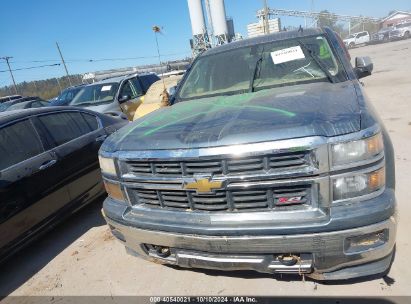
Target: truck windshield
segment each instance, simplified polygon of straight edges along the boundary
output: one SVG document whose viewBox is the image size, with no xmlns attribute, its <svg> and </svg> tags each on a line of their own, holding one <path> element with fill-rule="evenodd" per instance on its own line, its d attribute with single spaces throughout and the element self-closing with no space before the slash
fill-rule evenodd
<svg viewBox="0 0 411 304">
<path fill-rule="evenodd" d="M 118 83 L 105 83 L 99 84 L 89 85 L 83 88 L 74 98 L 69 105 L 78 106 L 91 106 L 101 104 L 110 103 L 114 100 L 118 87 Z"/>
<path fill-rule="evenodd" d="M 280 86 L 286 86 L 304 83 L 323 81 L 337 82 L 347 80 L 340 64 L 334 55 L 325 37 L 323 35 L 278 41 L 239 48 L 219 53 L 201 57 L 195 62 L 180 89 L 177 98 L 183 100 L 221 95 L 240 94 Z"/>
</svg>

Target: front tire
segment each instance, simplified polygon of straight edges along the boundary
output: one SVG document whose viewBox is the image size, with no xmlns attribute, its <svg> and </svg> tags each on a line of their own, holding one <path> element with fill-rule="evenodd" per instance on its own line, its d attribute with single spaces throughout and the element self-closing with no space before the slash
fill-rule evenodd
<svg viewBox="0 0 411 304">
<path fill-rule="evenodd" d="M 409 39 L 411 37 L 410 32 L 405 32 L 404 37 L 404 39 Z"/>
<path fill-rule="evenodd" d="M 355 45 L 352 41 L 348 46 L 349 50 L 350 49 L 354 48 Z"/>
</svg>

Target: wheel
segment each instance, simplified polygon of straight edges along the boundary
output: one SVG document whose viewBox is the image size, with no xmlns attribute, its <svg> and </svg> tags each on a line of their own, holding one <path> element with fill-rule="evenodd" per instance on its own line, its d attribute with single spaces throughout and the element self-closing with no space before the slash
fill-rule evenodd
<svg viewBox="0 0 411 304">
<path fill-rule="evenodd" d="M 404 39 L 409 39 L 411 37 L 410 32 L 405 32 L 404 37 Z"/>
<path fill-rule="evenodd" d="M 355 44 L 352 42 L 351 42 L 348 47 L 350 49 L 354 48 Z"/>
</svg>

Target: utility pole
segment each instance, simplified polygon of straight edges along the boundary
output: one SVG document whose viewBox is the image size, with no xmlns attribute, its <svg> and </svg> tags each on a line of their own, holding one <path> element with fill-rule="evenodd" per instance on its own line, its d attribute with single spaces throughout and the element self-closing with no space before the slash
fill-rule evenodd
<svg viewBox="0 0 411 304">
<path fill-rule="evenodd" d="M 55 77 L 56 80 L 59 87 L 59 94 L 62 92 L 62 88 L 59 81 L 57 77 Z"/>
<path fill-rule="evenodd" d="M 70 86 L 72 86 L 71 80 L 69 74 L 67 67 L 65 62 L 61 51 L 59 46 L 57 42 L 56 41 L 56 45 L 61 58 L 63 64 L 66 72 L 66 74 L 68 78 Z"/>
<path fill-rule="evenodd" d="M 264 0 L 264 32 L 265 34 L 269 34 L 270 33 L 269 26 L 269 18 L 268 7 L 267 0 Z"/>
<path fill-rule="evenodd" d="M 156 25 L 152 27 L 155 37 L 156 44 L 158 57 L 159 62 L 159 66 L 161 70 L 162 61 L 161 63 L 161 60 L 160 51 L 158 42 L 158 38 L 157 37 L 158 33 L 161 33 L 161 28 L 158 26 Z M 166 87 L 164 79 L 164 77 L 162 77 L 163 83 L 164 91 L 166 91 Z"/>
<path fill-rule="evenodd" d="M 33 83 L 36 93 L 37 96 L 38 87 L 37 89 L 36 81 L 34 79 Z"/>
<path fill-rule="evenodd" d="M 15 94 L 18 94 L 17 89 L 16 83 L 10 66 L 9 59 L 13 58 L 14 57 L 6 56 L 5 57 L 1 57 L 0 59 L 1 59 L 5 60 L 8 66 L 9 71 L 14 85 Z"/>
</svg>

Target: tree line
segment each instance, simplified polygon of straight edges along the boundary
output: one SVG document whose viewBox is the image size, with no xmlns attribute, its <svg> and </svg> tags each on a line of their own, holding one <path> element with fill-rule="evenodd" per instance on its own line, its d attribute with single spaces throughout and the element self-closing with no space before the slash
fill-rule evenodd
<svg viewBox="0 0 411 304">
<path fill-rule="evenodd" d="M 67 76 L 56 78 L 52 78 L 43 80 L 33 81 L 26 82 L 26 81 L 20 83 L 16 85 L 18 95 L 27 96 L 37 96 L 45 100 L 51 99 L 59 95 L 61 91 L 70 86 L 70 82 L 71 80 L 71 85 L 77 85 L 82 83 L 81 75 L 78 74 L 74 75 L 70 75 L 70 81 Z M 15 90 L 13 85 L 9 85 L 0 88 L 0 97 L 5 96 L 12 95 L 16 95 Z"/>
</svg>

